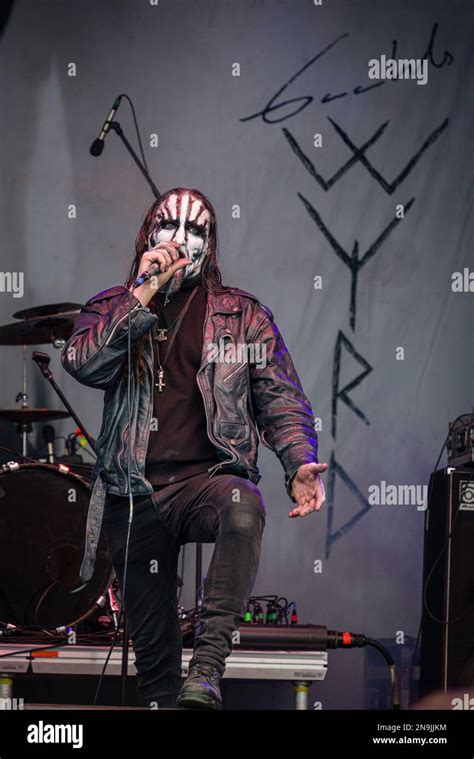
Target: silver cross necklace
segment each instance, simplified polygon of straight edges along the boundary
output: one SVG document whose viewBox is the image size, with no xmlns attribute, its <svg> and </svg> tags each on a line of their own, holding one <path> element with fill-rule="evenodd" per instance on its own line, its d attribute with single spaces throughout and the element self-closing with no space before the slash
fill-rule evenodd
<svg viewBox="0 0 474 759">
<path fill-rule="evenodd" d="M 191 304 L 192 300 L 198 289 L 198 285 L 193 289 L 184 306 L 174 321 L 169 328 L 164 328 L 154 327 L 154 339 L 160 342 L 168 340 L 166 333 L 170 331 L 172 327 L 176 324 L 167 348 L 163 362 L 160 361 L 160 349 L 159 342 L 156 346 L 156 350 L 158 365 L 157 381 L 155 385 L 160 393 L 162 392 L 164 387 L 166 386 L 164 382 L 164 367 L 167 360 L 176 335 L 184 317 Z"/>
</svg>

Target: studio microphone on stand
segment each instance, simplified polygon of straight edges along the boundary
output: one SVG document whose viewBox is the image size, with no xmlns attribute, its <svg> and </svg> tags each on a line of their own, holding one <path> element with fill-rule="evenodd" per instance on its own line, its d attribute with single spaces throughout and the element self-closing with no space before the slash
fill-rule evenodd
<svg viewBox="0 0 474 759">
<path fill-rule="evenodd" d="M 104 140 L 110 128 L 110 124 L 114 119 L 122 98 L 120 94 L 116 99 L 103 125 L 100 133 L 98 138 L 93 142 L 90 148 L 90 152 L 93 156 L 97 157 L 102 153 L 104 146 Z"/>
</svg>

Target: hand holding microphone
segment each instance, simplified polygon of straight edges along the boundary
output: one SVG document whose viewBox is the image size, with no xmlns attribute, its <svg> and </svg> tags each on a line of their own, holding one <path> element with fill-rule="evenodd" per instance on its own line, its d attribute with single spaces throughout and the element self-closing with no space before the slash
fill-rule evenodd
<svg viewBox="0 0 474 759">
<path fill-rule="evenodd" d="M 141 259 L 136 281 L 146 274 L 146 281 L 135 288 L 134 282 L 129 288 L 140 301 L 145 307 L 153 297 L 158 289 L 168 282 L 177 270 L 186 266 L 193 261 L 188 258 L 180 258 L 178 251 L 180 244 L 174 241 L 160 242 L 154 247 L 144 253 Z"/>
</svg>

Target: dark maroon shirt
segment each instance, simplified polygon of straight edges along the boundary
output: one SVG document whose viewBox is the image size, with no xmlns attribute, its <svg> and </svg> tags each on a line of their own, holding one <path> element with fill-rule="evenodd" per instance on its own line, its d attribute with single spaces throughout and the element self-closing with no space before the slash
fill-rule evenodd
<svg viewBox="0 0 474 759">
<path fill-rule="evenodd" d="M 157 350 L 162 364 L 174 327 L 167 334 L 167 340 L 161 341 L 154 340 L 154 364 L 153 417 L 158 419 L 157 430 L 151 430 L 146 460 L 145 476 L 156 489 L 203 472 L 220 461 L 215 447 L 208 438 L 207 423 L 202 395 L 196 380 L 196 375 L 201 363 L 203 340 L 203 330 L 207 299 L 207 292 L 199 279 L 198 288 L 179 328 L 164 367 L 164 387 L 160 393 L 156 386 L 158 373 Z M 191 293 L 193 285 L 184 282 L 179 291 L 172 296 L 166 306 L 162 305 L 165 299 L 164 293 L 157 292 L 154 297 L 156 311 L 160 319 L 158 327 L 169 327 L 177 317 Z"/>
</svg>

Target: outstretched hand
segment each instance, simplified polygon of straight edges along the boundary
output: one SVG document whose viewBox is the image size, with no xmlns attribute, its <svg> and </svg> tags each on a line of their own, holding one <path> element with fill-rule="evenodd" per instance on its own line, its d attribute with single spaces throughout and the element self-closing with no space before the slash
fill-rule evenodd
<svg viewBox="0 0 474 759">
<path fill-rule="evenodd" d="M 297 502 L 297 506 L 287 515 L 291 518 L 298 517 L 302 517 L 313 511 L 319 511 L 325 500 L 325 491 L 323 483 L 319 475 L 328 469 L 327 463 L 319 464 L 312 462 L 300 466 L 293 478 L 292 483 L 292 494 Z"/>
</svg>

